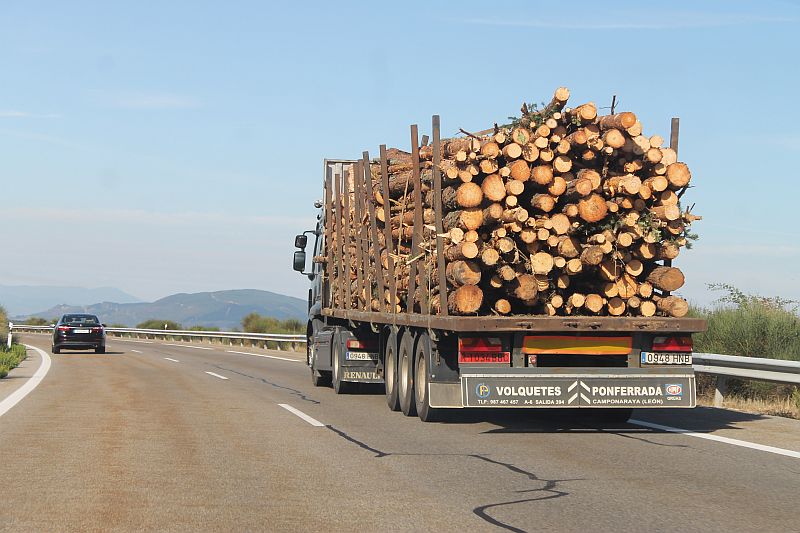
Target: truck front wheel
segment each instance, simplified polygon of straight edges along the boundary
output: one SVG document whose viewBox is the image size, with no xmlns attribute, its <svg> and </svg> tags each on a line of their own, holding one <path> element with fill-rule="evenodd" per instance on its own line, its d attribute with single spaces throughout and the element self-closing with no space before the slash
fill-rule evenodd
<svg viewBox="0 0 800 533">
<path fill-rule="evenodd" d="M 403 334 L 398 353 L 397 380 L 397 386 L 401 412 L 406 416 L 412 416 L 416 415 L 416 408 L 414 378 L 414 336 L 410 329 L 406 329 Z"/>
</svg>

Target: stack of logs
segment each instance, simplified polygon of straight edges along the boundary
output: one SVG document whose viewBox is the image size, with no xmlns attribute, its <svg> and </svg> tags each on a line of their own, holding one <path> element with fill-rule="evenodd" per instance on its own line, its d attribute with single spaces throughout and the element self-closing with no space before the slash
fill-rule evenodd
<svg viewBox="0 0 800 533">
<path fill-rule="evenodd" d="M 680 199 L 690 182 L 691 172 L 659 135 L 645 136 L 637 116 L 629 111 L 599 117 L 593 102 L 567 108 L 568 88 L 557 88 L 551 102 L 538 111 L 523 105 L 522 117 L 511 125 L 442 141 L 440 171 L 442 182 L 443 239 L 447 286 L 446 304 L 450 314 L 536 314 L 540 315 L 683 316 L 689 311 L 687 301 L 670 293 L 685 284 L 682 272 L 670 264 L 687 242 L 687 225 L 700 218 L 682 209 Z M 394 148 L 388 151 L 389 194 L 383 189 L 380 162 L 370 164 L 372 210 L 380 228 L 390 223 L 392 240 L 387 244 L 382 228 L 373 254 L 388 274 L 391 260 L 397 295 L 353 292 L 350 306 L 360 309 L 440 313 L 442 304 L 438 286 L 433 176 L 433 147 L 425 144 L 419 148 L 422 206 L 415 205 L 412 155 Z M 415 256 L 411 247 L 416 209 L 422 209 L 423 236 Z M 415 283 L 426 295 L 409 302 L 409 272 L 416 271 Z M 352 228 L 371 222 L 364 217 L 356 221 L 351 207 L 350 220 Z M 355 255 L 352 244 L 342 251 Z M 355 284 L 355 266 L 348 277 Z"/>
</svg>

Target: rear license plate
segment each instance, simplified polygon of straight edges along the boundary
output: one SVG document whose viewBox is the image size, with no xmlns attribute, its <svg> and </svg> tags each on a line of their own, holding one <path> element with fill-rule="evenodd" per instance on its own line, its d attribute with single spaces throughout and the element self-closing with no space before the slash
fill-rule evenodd
<svg viewBox="0 0 800 533">
<path fill-rule="evenodd" d="M 692 365 L 692 353 L 675 353 L 653 352 L 649 352 L 641 351 L 641 363 L 644 364 L 669 365 Z"/>
<path fill-rule="evenodd" d="M 348 351 L 346 354 L 346 360 L 373 361 L 377 361 L 378 357 L 378 353 L 362 352 L 358 352 Z"/>
<path fill-rule="evenodd" d="M 73 333 L 80 334 L 86 334 L 90 333 L 90 330 L 88 329 L 75 329 L 74 328 Z"/>
</svg>

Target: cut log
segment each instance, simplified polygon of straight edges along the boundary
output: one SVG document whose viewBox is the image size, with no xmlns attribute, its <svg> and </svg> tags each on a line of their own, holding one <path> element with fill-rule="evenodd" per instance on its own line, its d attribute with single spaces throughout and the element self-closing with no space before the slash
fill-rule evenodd
<svg viewBox="0 0 800 533">
<path fill-rule="evenodd" d="M 512 309 L 510 302 L 507 299 L 501 298 L 496 300 L 494 304 L 493 309 L 498 313 L 502 315 L 506 315 L 510 313 Z"/>
<path fill-rule="evenodd" d="M 625 312 L 626 308 L 626 303 L 622 298 L 618 297 L 614 297 L 609 299 L 607 304 L 609 315 L 614 316 L 621 316 Z"/>
<path fill-rule="evenodd" d="M 675 221 L 681 219 L 681 213 L 680 209 L 678 205 L 663 205 L 661 206 L 654 206 L 651 210 L 652 215 L 656 218 L 663 221 Z"/>
<path fill-rule="evenodd" d="M 538 209 L 546 213 L 548 213 L 553 210 L 556 204 L 556 198 L 548 194 L 537 194 L 532 197 L 531 202 L 531 206 L 536 209 Z"/>
<path fill-rule="evenodd" d="M 456 193 L 456 199 L 457 203 L 460 207 L 471 208 L 479 206 L 483 199 L 483 193 L 481 188 L 482 187 L 475 183 L 472 182 L 468 183 L 464 183 L 459 186 Z"/>
<path fill-rule="evenodd" d="M 601 129 L 609 129 L 613 128 L 620 129 L 626 129 L 626 130 L 635 126 L 637 122 L 637 118 L 635 114 L 630 112 L 617 113 L 617 114 L 602 116 L 598 117 L 597 123 Z"/>
<path fill-rule="evenodd" d="M 598 268 L 598 272 L 601 278 L 607 281 L 616 281 L 622 273 L 622 267 L 613 259 L 607 259 L 602 261 Z"/>
<path fill-rule="evenodd" d="M 677 162 L 669 165 L 666 170 L 666 177 L 671 187 L 679 188 L 687 186 L 691 179 L 691 173 L 685 163 Z"/>
<path fill-rule="evenodd" d="M 597 314 L 603 309 L 605 305 L 603 297 L 598 294 L 587 294 L 585 298 L 584 307 L 591 312 Z"/>
<path fill-rule="evenodd" d="M 480 150 L 480 154 L 485 158 L 489 159 L 493 159 L 497 157 L 501 154 L 501 150 L 497 142 L 492 141 L 488 141 L 481 146 Z"/>
<path fill-rule="evenodd" d="M 557 172 L 562 173 L 569 172 L 571 169 L 573 164 L 572 159 L 564 155 L 558 155 L 553 162 L 553 167 Z"/>
<path fill-rule="evenodd" d="M 480 171 L 486 174 L 490 174 L 495 173 L 499 170 L 499 165 L 497 161 L 493 159 L 482 159 L 479 164 Z"/>
<path fill-rule="evenodd" d="M 446 276 L 449 283 L 456 287 L 467 285 L 477 285 L 481 279 L 481 268 L 473 261 L 458 260 L 449 262 L 446 267 Z"/>
<path fill-rule="evenodd" d="M 513 296 L 524 302 L 533 302 L 536 298 L 538 291 L 536 279 L 533 275 L 527 274 L 522 274 L 517 276 L 516 276 L 509 286 Z"/>
<path fill-rule="evenodd" d="M 574 258 L 568 260 L 564 268 L 567 275 L 573 276 L 581 273 L 583 269 L 583 265 L 579 258 Z"/>
<path fill-rule="evenodd" d="M 485 177 L 480 187 L 485 198 L 492 202 L 498 202 L 504 199 L 506 195 L 506 187 L 501 177 L 497 174 L 492 174 Z"/>
<path fill-rule="evenodd" d="M 570 92 L 568 88 L 564 87 L 559 87 L 555 92 L 551 100 L 541 111 L 541 116 L 550 117 L 564 108 L 570 96 Z"/>
<path fill-rule="evenodd" d="M 540 185 L 547 186 L 551 184 L 553 180 L 554 176 L 552 169 L 549 165 L 539 165 L 534 167 L 531 173 L 531 176 L 534 182 Z"/>
<path fill-rule="evenodd" d="M 525 188 L 524 182 L 514 179 L 509 179 L 505 184 L 505 189 L 507 194 L 516 196 L 520 195 L 524 192 Z"/>
<path fill-rule="evenodd" d="M 643 298 L 650 298 L 653 294 L 653 287 L 651 283 L 645 281 L 639 284 L 638 291 L 639 296 Z"/>
<path fill-rule="evenodd" d="M 552 255 L 546 252 L 538 252 L 531 257 L 531 268 L 535 274 L 547 274 L 552 271 L 554 264 L 554 260 Z"/>
<path fill-rule="evenodd" d="M 602 137 L 605 145 L 610 147 L 614 149 L 618 149 L 623 147 L 626 142 L 626 138 L 619 129 L 612 128 L 606 131 Z"/>
<path fill-rule="evenodd" d="M 583 198 L 578 201 L 578 209 L 580 218 L 586 222 L 592 223 L 600 221 L 607 215 L 608 211 L 605 201 L 602 197 L 596 194 L 592 194 Z"/>
<path fill-rule="evenodd" d="M 530 167 L 526 161 L 518 159 L 511 164 L 510 167 L 511 172 L 510 177 L 516 180 L 523 182 L 527 181 L 531 175 L 531 171 Z"/>
<path fill-rule="evenodd" d="M 553 181 L 548 187 L 548 193 L 556 197 L 560 196 L 565 193 L 567 187 L 567 183 L 565 179 L 560 176 L 554 176 Z"/>
<path fill-rule="evenodd" d="M 649 317 L 654 316 L 656 312 L 657 308 L 656 304 L 650 300 L 642 300 L 639 308 L 639 312 L 642 316 Z"/>
<path fill-rule="evenodd" d="M 688 303 L 685 299 L 672 295 L 658 300 L 656 305 L 657 305 L 658 310 L 670 316 L 679 318 L 685 316 L 688 312 L 689 308 Z"/>
<path fill-rule="evenodd" d="M 643 263 L 637 259 L 632 259 L 626 263 L 625 268 L 626 272 L 632 276 L 636 277 L 642 274 L 644 267 Z"/>
<path fill-rule="evenodd" d="M 485 224 L 492 224 L 498 222 L 502 219 L 504 208 L 502 204 L 496 202 L 488 205 L 483 211 L 483 216 Z"/>
<path fill-rule="evenodd" d="M 451 292 L 448 298 L 448 309 L 450 313 L 458 315 L 472 314 L 477 312 L 480 308 L 483 302 L 483 291 L 478 287 L 474 285 L 465 285 Z"/>
<path fill-rule="evenodd" d="M 647 281 L 651 283 L 656 288 L 663 291 L 674 291 L 682 287 L 685 281 L 683 273 L 676 267 L 664 267 L 656 267 L 647 277 Z"/>
<path fill-rule="evenodd" d="M 626 299 L 637 294 L 638 285 L 635 279 L 629 274 L 625 273 L 615 282 L 618 292 L 618 296 L 624 299 Z"/>
<path fill-rule="evenodd" d="M 603 261 L 604 255 L 603 251 L 601 247 L 596 245 L 585 247 L 582 251 L 580 257 L 581 262 L 586 266 L 597 266 Z"/>
<path fill-rule="evenodd" d="M 537 160 L 539 155 L 539 148 L 534 144 L 529 142 L 523 146 L 522 156 L 525 161 L 529 162 L 533 162 Z"/>
<path fill-rule="evenodd" d="M 566 237 L 561 240 L 558 246 L 558 254 L 563 257 L 568 259 L 577 258 L 580 253 L 582 247 L 580 242 L 577 238 L 571 237 Z"/>
<path fill-rule="evenodd" d="M 657 258 L 660 260 L 670 260 L 674 259 L 678 257 L 680 251 L 680 247 L 673 241 L 664 241 L 660 243 L 658 249 Z"/>
<path fill-rule="evenodd" d="M 445 257 L 449 262 L 466 259 L 473 259 L 477 257 L 479 252 L 477 244 L 473 242 L 464 241 L 446 248 L 444 253 Z"/>
<path fill-rule="evenodd" d="M 447 231 L 455 227 L 459 227 L 466 230 L 477 230 L 483 223 L 483 210 L 477 207 L 450 212 L 446 214 L 443 220 L 444 229 Z"/>
<path fill-rule="evenodd" d="M 568 216 L 562 213 L 558 213 L 551 216 L 550 220 L 552 225 L 552 229 L 555 234 L 560 235 L 565 235 L 569 230 L 571 226 L 571 222 Z"/>
<path fill-rule="evenodd" d="M 508 144 L 503 147 L 502 151 L 503 155 L 507 160 L 519 158 L 522 154 L 522 146 L 514 142 Z"/>
<path fill-rule="evenodd" d="M 511 135 L 511 140 L 515 143 L 521 146 L 525 146 L 531 141 L 532 137 L 531 132 L 525 128 L 519 127 L 512 130 Z"/>
</svg>

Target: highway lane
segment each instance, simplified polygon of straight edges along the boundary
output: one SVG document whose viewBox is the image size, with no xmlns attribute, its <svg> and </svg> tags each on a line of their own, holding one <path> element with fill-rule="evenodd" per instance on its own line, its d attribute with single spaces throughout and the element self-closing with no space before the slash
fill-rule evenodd
<svg viewBox="0 0 800 533">
<path fill-rule="evenodd" d="M 350 530 L 460 530 L 465 527 L 517 531 L 653 530 L 660 531 L 787 531 L 797 529 L 796 501 L 800 480 L 800 459 L 629 425 L 600 427 L 582 418 L 563 421 L 531 412 L 459 414 L 454 422 L 428 425 L 387 410 L 382 395 L 337 396 L 328 388 L 313 388 L 301 355 L 234 348 L 298 361 L 234 354 L 217 345 L 211 351 L 182 346 L 109 340 L 110 354 L 69 353 L 53 356 L 53 369 L 38 389 L 0 419 L 0 450 L 16 450 L 13 460 L 6 461 L 2 477 L 6 495 L 1 527 L 10 530 Z M 800 425 L 796 423 L 704 409 L 690 414 L 637 413 L 637 418 L 686 427 L 691 422 L 742 439 L 800 449 Z M 285 404 L 326 425 L 317 428 L 279 405 Z M 47 348 L 47 338 L 29 334 L 28 342 Z"/>
</svg>

